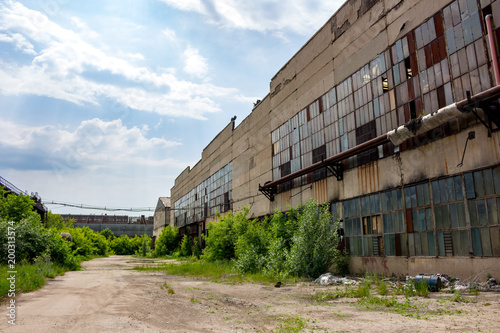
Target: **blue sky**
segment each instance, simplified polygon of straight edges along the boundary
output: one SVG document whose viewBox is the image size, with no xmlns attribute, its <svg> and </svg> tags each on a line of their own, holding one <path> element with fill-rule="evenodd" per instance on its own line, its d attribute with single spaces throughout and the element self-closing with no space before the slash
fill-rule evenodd
<svg viewBox="0 0 500 333">
<path fill-rule="evenodd" d="M 193 166 L 201 157 L 202 150 L 235 114 L 238 124 L 250 113 L 254 102 L 268 94 L 270 80 L 302 46 L 338 9 L 343 1 L 291 0 L 287 1 L 189 0 L 42 0 L 22 1 L 0 0 L 0 175 L 22 189 L 38 193 L 43 199 L 107 207 L 154 207 L 159 196 L 169 196 L 176 177 L 188 166 Z M 55 213 L 103 213 L 52 205 L 47 205 Z"/>
</svg>

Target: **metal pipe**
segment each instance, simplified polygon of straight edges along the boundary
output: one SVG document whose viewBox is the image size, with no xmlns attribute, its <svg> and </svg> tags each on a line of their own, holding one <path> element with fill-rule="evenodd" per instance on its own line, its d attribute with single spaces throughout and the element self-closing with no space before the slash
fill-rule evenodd
<svg viewBox="0 0 500 333">
<path fill-rule="evenodd" d="M 291 180 L 322 168 L 326 164 L 330 164 L 341 161 L 347 158 L 358 154 L 359 153 L 386 143 L 391 142 L 387 135 L 389 132 L 340 153 L 328 158 L 323 161 L 314 163 L 310 166 L 273 181 L 267 183 L 260 187 L 263 189 L 267 189 L 272 188 L 287 181 Z M 500 85 L 493 87 L 471 97 L 470 100 L 466 99 L 460 101 L 455 104 L 458 109 L 465 107 L 468 103 L 486 99 L 490 97 L 494 98 L 500 95 Z"/>
<path fill-rule="evenodd" d="M 317 162 L 307 167 L 276 180 L 268 183 L 264 184 L 261 188 L 265 189 L 274 187 L 287 181 L 291 180 L 322 168 L 325 164 L 329 164 L 342 161 L 347 158 L 358 154 L 359 153 L 378 146 L 385 143 L 389 142 L 386 133 L 375 138 L 358 145 L 345 151 L 328 158 L 320 162 Z"/>
<path fill-rule="evenodd" d="M 486 23 L 487 27 L 488 37 L 492 59 L 494 73 L 495 77 L 496 85 L 500 85 L 500 72 L 496 47 L 493 28 L 492 25 L 492 20 L 493 18 L 491 14 L 488 14 L 485 19 L 486 19 Z"/>
</svg>

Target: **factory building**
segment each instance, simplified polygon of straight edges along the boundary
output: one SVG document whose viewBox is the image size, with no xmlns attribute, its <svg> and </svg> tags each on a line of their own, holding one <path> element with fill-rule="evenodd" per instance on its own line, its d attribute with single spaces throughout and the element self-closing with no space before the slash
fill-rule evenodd
<svg viewBox="0 0 500 333">
<path fill-rule="evenodd" d="M 314 198 L 320 203 L 330 203 L 334 217 L 340 219 L 345 247 L 351 252 L 350 268 L 352 272 L 367 271 L 399 275 L 438 272 L 465 278 L 480 273 L 500 274 L 500 117 L 498 81 L 500 77 L 496 53 L 500 22 L 500 1 L 478 0 L 408 0 L 348 0 L 271 79 L 269 94 L 255 103 L 253 110 L 237 127 L 233 118 L 202 152 L 201 161 L 178 176 L 171 191 L 171 224 L 196 236 L 203 234 L 216 212 L 237 211 L 248 205 L 252 217 L 271 215 L 276 208 L 284 211 Z"/>
</svg>

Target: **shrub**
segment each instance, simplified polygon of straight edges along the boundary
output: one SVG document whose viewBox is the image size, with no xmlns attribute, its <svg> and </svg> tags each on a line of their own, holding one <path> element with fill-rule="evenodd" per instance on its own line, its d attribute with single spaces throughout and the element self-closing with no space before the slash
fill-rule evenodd
<svg viewBox="0 0 500 333">
<path fill-rule="evenodd" d="M 181 244 L 181 255 L 186 257 L 192 255 L 192 240 L 190 236 L 188 235 L 184 235 Z"/>
<path fill-rule="evenodd" d="M 232 260 L 235 256 L 235 247 L 238 236 L 235 229 L 235 224 L 240 222 L 240 229 L 242 228 L 245 222 L 241 220 L 246 220 L 249 209 L 246 206 L 243 210 L 235 214 L 231 210 L 227 215 L 222 216 L 217 212 L 218 223 L 210 222 L 208 229 L 209 229 L 208 236 L 203 236 L 207 245 L 203 251 L 203 258 L 204 258 L 210 261 L 223 260 Z"/>
<path fill-rule="evenodd" d="M 194 239 L 193 250 L 193 256 L 199 259 L 202 253 L 202 252 L 198 238 L 199 237 L 195 237 Z"/>
<path fill-rule="evenodd" d="M 131 253 L 132 249 L 132 243 L 130 239 L 127 235 L 126 236 L 125 234 L 118 237 L 111 241 L 111 248 L 115 254 L 120 255 L 126 255 Z"/>
<path fill-rule="evenodd" d="M 114 239 L 115 237 L 114 233 L 108 228 L 104 229 L 99 233 L 102 235 L 106 238 L 107 241 L 110 241 Z"/>
<path fill-rule="evenodd" d="M 0 220 L 7 221 L 20 222 L 21 220 L 29 218 L 41 222 L 40 216 L 35 212 L 33 210 L 35 203 L 29 196 L 21 194 L 17 195 L 10 193 L 5 190 L 3 186 L 0 186 Z"/>
<path fill-rule="evenodd" d="M 264 268 L 267 251 L 267 247 L 269 242 L 269 235 L 266 229 L 260 224 L 258 220 L 239 219 L 235 225 L 236 232 L 238 236 L 235 247 L 236 266 L 241 273 L 254 273 Z"/>
<path fill-rule="evenodd" d="M 317 206 L 315 199 L 307 202 L 299 216 L 298 227 L 296 232 L 293 237 L 293 242 L 287 264 L 290 273 L 307 277 L 316 277 L 327 271 L 333 262 L 337 250 L 336 249 L 339 239 L 337 232 L 338 221 L 333 222 L 331 214 L 328 205 Z"/>
<path fill-rule="evenodd" d="M 173 254 L 172 253 L 179 245 L 178 235 L 179 231 L 177 227 L 172 227 L 171 225 L 167 225 L 161 232 L 158 238 L 155 243 L 155 249 L 153 255 L 156 257 Z"/>
</svg>

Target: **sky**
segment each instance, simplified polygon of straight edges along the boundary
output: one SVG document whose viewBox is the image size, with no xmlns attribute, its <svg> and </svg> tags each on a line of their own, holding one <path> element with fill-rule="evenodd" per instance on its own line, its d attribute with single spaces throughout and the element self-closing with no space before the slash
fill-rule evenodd
<svg viewBox="0 0 500 333">
<path fill-rule="evenodd" d="M 294 0 L 283 1 L 271 0 L 38 0 L 24 1 L 0 0 L 0 175 L 22 190 L 37 192 L 44 201 L 116 208 L 155 207 L 159 197 L 169 196 L 176 177 L 189 166 L 193 166 L 200 160 L 202 151 L 219 132 L 237 115 L 236 126 L 249 115 L 255 102 L 268 94 L 271 79 L 336 11 L 344 1 Z M 80 214 L 153 215 L 153 211 L 139 213 L 78 209 L 57 204 L 45 204 L 55 214 Z"/>
</svg>

